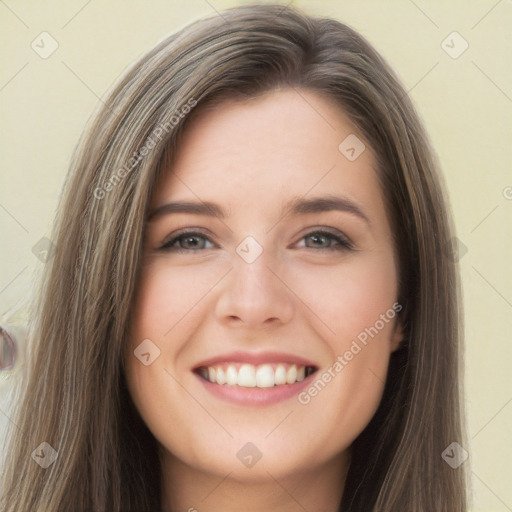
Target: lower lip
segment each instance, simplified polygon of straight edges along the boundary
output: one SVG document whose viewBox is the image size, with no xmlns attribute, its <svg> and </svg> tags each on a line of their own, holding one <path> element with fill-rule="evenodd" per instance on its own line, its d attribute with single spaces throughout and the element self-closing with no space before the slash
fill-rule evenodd
<svg viewBox="0 0 512 512">
<path fill-rule="evenodd" d="M 222 385 L 211 382 L 196 374 L 196 376 L 207 390 L 214 395 L 225 400 L 239 405 L 256 406 L 262 406 L 274 404 L 294 397 L 310 384 L 310 380 L 316 372 L 307 376 L 303 381 L 292 384 L 279 385 L 269 388 L 249 387 Z"/>
</svg>

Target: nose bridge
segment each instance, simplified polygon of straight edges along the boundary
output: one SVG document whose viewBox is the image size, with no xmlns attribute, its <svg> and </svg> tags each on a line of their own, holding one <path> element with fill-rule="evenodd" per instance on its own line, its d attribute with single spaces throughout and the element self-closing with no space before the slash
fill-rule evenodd
<svg viewBox="0 0 512 512">
<path fill-rule="evenodd" d="M 238 299 L 247 300 L 251 302 L 256 303 L 263 300 L 268 301 L 272 300 L 274 295 L 279 292 L 276 285 L 275 277 L 269 269 L 272 265 L 273 256 L 271 250 L 263 250 L 260 255 L 252 259 L 246 259 L 239 254 L 244 246 L 237 248 L 237 256 L 234 262 L 233 276 L 234 280 L 233 289 L 233 293 L 237 295 Z M 251 247 L 248 254 L 255 250 Z"/>
<path fill-rule="evenodd" d="M 271 320 L 285 322 L 289 321 L 293 313 L 293 306 L 289 291 L 280 280 L 276 277 L 271 269 L 276 267 L 276 256 L 274 251 L 256 247 L 253 240 L 246 240 L 239 245 L 233 258 L 233 269 L 220 297 L 217 306 L 217 313 L 223 318 L 236 318 L 247 326 L 257 327 Z"/>
</svg>

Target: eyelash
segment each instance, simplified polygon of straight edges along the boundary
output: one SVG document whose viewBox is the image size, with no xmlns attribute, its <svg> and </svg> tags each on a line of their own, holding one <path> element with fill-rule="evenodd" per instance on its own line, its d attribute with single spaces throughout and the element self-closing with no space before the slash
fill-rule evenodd
<svg viewBox="0 0 512 512">
<path fill-rule="evenodd" d="M 331 251 L 355 250 L 353 246 L 347 238 L 340 234 L 337 235 L 325 230 L 315 230 L 308 233 L 301 238 L 301 240 L 313 236 L 323 236 L 337 243 L 336 245 L 323 248 L 322 247 L 318 248 L 305 247 L 306 249 L 310 249 L 316 251 L 320 249 Z M 188 249 L 172 247 L 178 242 L 186 238 L 203 238 L 213 244 L 209 237 L 197 231 L 186 231 L 180 233 L 169 240 L 163 243 L 159 250 L 167 252 L 187 253 L 188 252 L 199 252 L 207 249 Z"/>
</svg>

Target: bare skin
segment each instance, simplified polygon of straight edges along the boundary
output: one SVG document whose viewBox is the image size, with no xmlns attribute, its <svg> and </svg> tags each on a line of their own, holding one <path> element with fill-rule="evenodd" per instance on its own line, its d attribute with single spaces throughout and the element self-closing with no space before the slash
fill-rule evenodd
<svg viewBox="0 0 512 512">
<path fill-rule="evenodd" d="M 216 203 L 224 212 L 224 218 L 195 213 L 170 213 L 164 209 L 152 216 L 147 226 L 144 259 L 127 360 L 127 380 L 136 408 L 160 444 L 163 473 L 162 507 L 167 511 L 229 512 L 234 510 L 287 512 L 308 510 L 337 512 L 350 459 L 350 446 L 373 417 L 381 398 L 391 352 L 398 347 L 402 334 L 393 307 L 397 300 L 397 268 L 390 226 L 372 152 L 369 146 L 352 162 L 337 147 L 351 133 L 364 140 L 341 110 L 317 92 L 283 89 L 243 102 L 228 102 L 195 118 L 185 132 L 176 161 L 161 180 L 152 201 L 152 209 L 177 201 Z M 257 357 L 278 353 L 278 357 L 296 356 L 313 364 L 315 370 L 300 391 L 272 403 L 234 402 L 215 392 L 222 384 L 211 384 L 198 374 L 197 367 L 206 360 L 235 352 Z M 343 209 L 291 214 L 284 205 L 295 199 L 308 200 L 327 196 L 343 199 Z M 146 338 L 161 351 L 150 365 L 143 365 L 133 352 Z M 356 349 L 353 341 L 372 325 L 378 332 Z M 327 373 L 322 388 L 310 391 L 315 382 Z M 194 232 L 177 239 L 185 227 Z"/>
</svg>

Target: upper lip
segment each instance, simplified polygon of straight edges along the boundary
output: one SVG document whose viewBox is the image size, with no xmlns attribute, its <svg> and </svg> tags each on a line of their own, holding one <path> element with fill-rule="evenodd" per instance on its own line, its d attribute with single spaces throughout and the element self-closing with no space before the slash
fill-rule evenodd
<svg viewBox="0 0 512 512">
<path fill-rule="evenodd" d="M 267 363 L 284 363 L 295 364 L 299 366 L 308 366 L 316 369 L 318 367 L 314 363 L 302 357 L 290 353 L 270 351 L 258 352 L 248 352 L 237 351 L 220 355 L 207 359 L 194 366 L 195 371 L 196 370 L 202 367 L 214 366 L 220 363 L 228 363 L 235 362 L 251 364 L 255 366 Z"/>
</svg>

